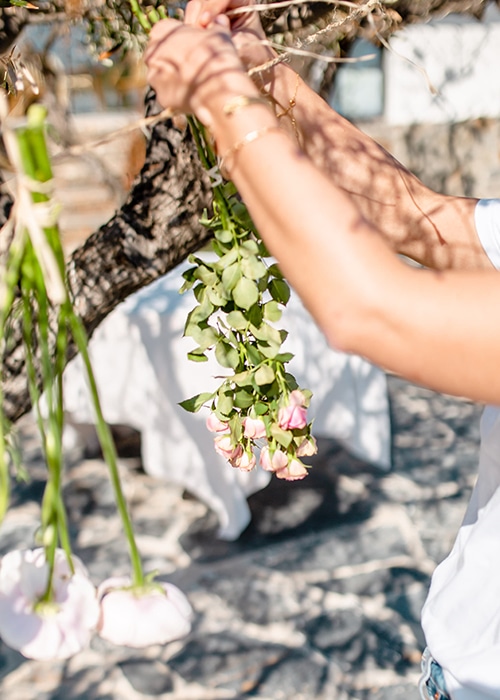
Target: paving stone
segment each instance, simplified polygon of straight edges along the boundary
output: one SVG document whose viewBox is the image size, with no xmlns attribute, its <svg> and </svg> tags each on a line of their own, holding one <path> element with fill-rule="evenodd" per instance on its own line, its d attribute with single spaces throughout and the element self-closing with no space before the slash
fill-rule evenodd
<svg viewBox="0 0 500 700">
<path fill-rule="evenodd" d="M 287 655 L 288 649 L 282 645 L 260 643 L 224 632 L 219 634 L 207 635 L 202 638 L 188 642 L 179 654 L 170 659 L 170 667 L 187 681 L 196 681 L 214 688 L 231 689 L 238 693 L 247 693 L 258 685 L 262 676 L 268 668 L 281 662 Z"/>
<path fill-rule="evenodd" d="M 171 676 L 167 667 L 153 660 L 147 660 L 140 657 L 128 659 L 118 663 L 119 667 L 135 691 L 144 695 L 157 696 L 172 691 L 174 686 Z"/>
<path fill-rule="evenodd" d="M 95 636 L 90 647 L 67 662 L 44 663 L 27 660 L 0 643 L 0 693 L 3 700 L 221 700 L 251 698 L 262 700 L 387 700 L 418 700 L 419 655 L 424 644 L 419 618 L 434 565 L 447 554 L 462 519 L 475 477 L 481 406 L 433 393 L 389 376 L 394 439 L 394 468 L 386 474 L 352 457 L 333 441 L 322 441 L 320 456 L 306 481 L 293 483 L 271 482 L 269 486 L 249 499 L 253 522 L 235 543 L 216 540 L 217 521 L 205 506 L 175 487 L 150 478 L 140 470 L 135 434 L 120 463 L 146 567 L 159 568 L 162 579 L 178 584 L 189 597 L 196 612 L 192 631 L 185 640 L 144 650 L 116 648 Z M 129 572 L 128 556 L 105 467 L 98 454 L 87 454 L 76 444 L 68 451 L 65 490 L 76 553 L 86 562 L 94 582 Z M 30 420 L 22 420 L 21 431 L 30 483 L 15 484 L 11 508 L 0 530 L 0 552 L 33 545 L 45 472 Z"/>
</svg>

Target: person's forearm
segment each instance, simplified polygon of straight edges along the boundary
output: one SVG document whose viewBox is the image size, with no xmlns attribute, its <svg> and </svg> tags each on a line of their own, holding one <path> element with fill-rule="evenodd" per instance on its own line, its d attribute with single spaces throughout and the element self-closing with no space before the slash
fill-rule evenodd
<svg viewBox="0 0 500 700">
<path fill-rule="evenodd" d="M 298 147 L 291 137 L 276 126 L 276 119 L 268 108 L 260 104 L 238 110 L 233 118 L 224 116 L 224 105 L 233 104 L 239 93 L 219 89 L 210 102 L 211 128 L 230 175 L 241 194 L 270 252 L 275 255 L 286 277 L 296 290 L 332 345 L 338 349 L 363 355 L 373 362 L 416 382 L 423 383 L 436 390 L 463 395 L 475 400 L 500 402 L 500 380 L 495 373 L 500 343 L 500 328 L 488 320 L 497 316 L 500 303 L 500 282 L 496 271 L 468 272 L 415 270 L 408 267 L 390 250 L 376 228 L 365 219 L 351 197 L 322 173 Z M 249 85 L 242 82 L 240 94 L 251 94 Z M 248 134 L 259 134 L 249 139 Z"/>
<path fill-rule="evenodd" d="M 451 197 L 435 193 L 425 186 L 376 142 L 338 114 L 301 80 L 297 81 L 296 75 L 289 66 L 283 64 L 274 67 L 272 79 L 266 80 L 266 86 L 279 106 L 278 113 L 289 110 L 279 121 L 293 133 L 295 125 L 301 147 L 334 184 L 344 189 L 353 199 L 365 218 L 383 234 L 393 249 L 433 268 L 479 269 L 492 267 L 478 240 L 474 224 L 474 210 L 476 199 Z"/>
</svg>

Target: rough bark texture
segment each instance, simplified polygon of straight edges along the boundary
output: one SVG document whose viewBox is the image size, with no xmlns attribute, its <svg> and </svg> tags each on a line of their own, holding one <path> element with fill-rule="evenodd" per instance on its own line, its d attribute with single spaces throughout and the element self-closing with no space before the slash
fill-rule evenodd
<svg viewBox="0 0 500 700">
<path fill-rule="evenodd" d="M 200 248 L 209 238 L 209 233 L 198 222 L 204 208 L 210 206 L 211 197 L 209 179 L 200 164 L 188 129 L 179 129 L 170 121 L 163 121 L 154 126 L 149 135 L 145 164 L 121 210 L 74 252 L 68 264 L 68 283 L 78 312 L 90 336 L 104 318 L 126 297 L 175 267 L 191 252 Z M 4 359 L 4 410 L 10 420 L 15 421 L 31 408 L 26 379 L 21 329 L 14 325 L 9 334 L 9 350 Z M 151 93 L 148 99 L 148 115 L 159 112 Z M 74 348 L 70 348 L 70 356 L 74 353 Z"/>
</svg>

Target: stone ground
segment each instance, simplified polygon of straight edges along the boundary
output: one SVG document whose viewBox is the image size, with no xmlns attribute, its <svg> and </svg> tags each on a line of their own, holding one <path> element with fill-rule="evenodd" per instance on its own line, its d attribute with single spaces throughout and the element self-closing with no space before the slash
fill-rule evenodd
<svg viewBox="0 0 500 700">
<path fill-rule="evenodd" d="M 146 569 L 158 569 L 188 595 L 195 611 L 193 630 L 187 639 L 162 647 L 156 646 L 143 651 L 113 647 L 95 637 L 90 648 L 67 662 L 45 663 L 30 661 L 4 646 L 0 646 L 0 693 L 3 700 L 214 700 L 241 698 L 311 700 L 416 700 L 420 652 L 424 644 L 418 618 L 433 567 L 448 552 L 462 517 L 475 476 L 480 406 L 435 394 L 389 376 L 394 436 L 394 469 L 385 475 L 354 459 L 337 445 L 324 442 L 321 457 L 307 480 L 296 483 L 271 482 L 268 488 L 250 498 L 254 521 L 237 542 L 221 542 L 215 538 L 216 521 L 203 505 L 176 488 L 148 477 L 141 471 L 136 444 L 127 449 L 121 434 L 121 464 Z M 75 551 L 87 564 L 94 582 L 128 570 L 126 551 L 103 461 L 76 451 L 68 455 L 68 481 L 66 493 Z M 25 420 L 22 431 L 31 483 L 15 487 L 13 506 L 0 530 L 0 552 L 31 545 L 43 486 L 43 468 L 31 424 Z"/>
</svg>

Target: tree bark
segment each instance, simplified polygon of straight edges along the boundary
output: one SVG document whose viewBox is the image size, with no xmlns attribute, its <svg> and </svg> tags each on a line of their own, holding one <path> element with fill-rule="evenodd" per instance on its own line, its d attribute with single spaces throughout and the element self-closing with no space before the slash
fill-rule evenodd
<svg viewBox="0 0 500 700">
<path fill-rule="evenodd" d="M 73 252 L 67 267 L 68 286 L 76 309 L 90 335 L 105 317 L 125 298 L 175 267 L 192 252 L 198 249 L 210 239 L 212 234 L 199 223 L 201 212 L 211 204 L 210 180 L 200 163 L 189 129 L 178 128 L 169 119 L 155 125 L 149 133 L 145 163 L 125 203 L 113 218 L 88 238 L 84 244 Z M 21 327 L 15 323 L 9 330 L 8 350 L 3 359 L 3 372 L 4 411 L 9 420 L 14 422 L 30 409 L 31 405 L 27 383 Z M 147 99 L 147 115 L 152 116 L 160 111 L 151 92 Z M 75 354 L 75 346 L 70 346 L 68 360 Z"/>
</svg>

